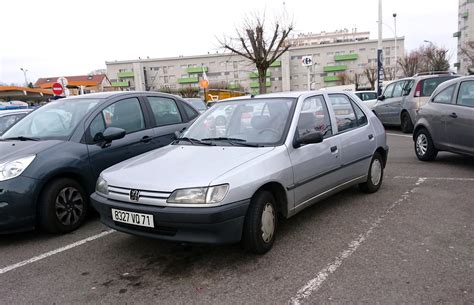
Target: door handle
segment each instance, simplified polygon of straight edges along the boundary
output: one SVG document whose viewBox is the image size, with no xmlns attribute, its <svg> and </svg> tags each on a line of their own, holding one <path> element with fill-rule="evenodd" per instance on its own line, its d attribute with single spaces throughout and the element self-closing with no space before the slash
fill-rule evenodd
<svg viewBox="0 0 474 305">
<path fill-rule="evenodd" d="M 369 140 L 372 140 L 374 138 L 373 134 L 369 134 L 368 136 Z"/>
<path fill-rule="evenodd" d="M 151 141 L 152 139 L 153 138 L 149 136 L 145 136 L 139 141 L 143 143 L 147 143 Z"/>
<path fill-rule="evenodd" d="M 331 152 L 333 152 L 337 151 L 337 146 L 333 146 L 330 148 Z"/>
<path fill-rule="evenodd" d="M 457 114 L 453 112 L 453 114 L 452 112 L 449 116 L 453 118 L 457 118 Z"/>
</svg>

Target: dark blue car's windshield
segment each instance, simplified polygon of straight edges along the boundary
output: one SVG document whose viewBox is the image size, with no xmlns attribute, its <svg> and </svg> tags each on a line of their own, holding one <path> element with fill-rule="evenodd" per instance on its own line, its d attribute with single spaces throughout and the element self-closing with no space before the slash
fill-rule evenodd
<svg viewBox="0 0 474 305">
<path fill-rule="evenodd" d="M 32 138 L 40 140 L 54 139 L 65 140 L 69 138 L 76 127 L 83 119 L 86 114 L 98 105 L 100 99 L 79 98 L 81 99 L 64 99 L 52 102 L 38 109 L 14 125 L 3 134 L 0 140 L 4 140 L 10 138 Z"/>
</svg>

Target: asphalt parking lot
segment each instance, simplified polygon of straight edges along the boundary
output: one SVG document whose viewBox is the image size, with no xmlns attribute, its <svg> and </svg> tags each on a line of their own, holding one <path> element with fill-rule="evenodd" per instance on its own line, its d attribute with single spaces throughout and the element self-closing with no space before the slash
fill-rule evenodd
<svg viewBox="0 0 474 305">
<path fill-rule="evenodd" d="M 227 246 L 184 245 L 136 237 L 109 230 L 93 216 L 84 227 L 71 234 L 60 236 L 49 235 L 39 232 L 31 232 L 0 237 L 0 304 L 84 304 L 88 303 L 123 304 L 157 303 L 161 304 L 202 303 L 224 304 L 235 303 L 279 304 L 286 303 L 400 303 L 474 303 L 474 159 L 447 153 L 440 153 L 436 162 L 428 163 L 418 161 L 413 151 L 412 138 L 395 130 L 388 130 L 390 153 L 382 188 L 376 194 L 366 195 L 353 188 L 340 193 L 280 224 L 277 240 L 272 250 L 264 256 L 257 256 L 241 252 L 239 245 Z"/>
</svg>

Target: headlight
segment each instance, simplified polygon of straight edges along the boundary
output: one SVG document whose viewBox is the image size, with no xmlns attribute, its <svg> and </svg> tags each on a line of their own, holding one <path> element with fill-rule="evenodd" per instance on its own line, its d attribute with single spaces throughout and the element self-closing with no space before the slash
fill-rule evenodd
<svg viewBox="0 0 474 305">
<path fill-rule="evenodd" d="M 217 203 L 223 200 L 226 195 L 229 188 L 229 184 L 224 184 L 222 185 L 207 187 L 192 188 L 175 190 L 170 196 L 167 201 L 169 203 L 194 204 L 208 204 Z"/>
<path fill-rule="evenodd" d="M 108 184 L 106 180 L 101 176 L 99 176 L 99 177 L 96 184 L 96 192 L 106 195 L 108 195 Z"/>
<path fill-rule="evenodd" d="M 28 167 L 35 158 L 35 155 L 32 155 L 4 163 L 0 164 L 0 181 L 3 181 L 17 177 Z"/>
</svg>

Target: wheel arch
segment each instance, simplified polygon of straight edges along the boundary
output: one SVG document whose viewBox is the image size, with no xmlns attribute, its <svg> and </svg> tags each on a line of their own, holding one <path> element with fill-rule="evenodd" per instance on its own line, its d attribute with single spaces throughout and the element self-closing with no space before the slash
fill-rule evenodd
<svg viewBox="0 0 474 305">
<path fill-rule="evenodd" d="M 254 193 L 252 197 L 253 198 L 258 192 L 265 191 L 269 191 L 274 196 L 276 203 L 277 212 L 285 218 L 289 217 L 288 216 L 288 200 L 287 193 L 284 187 L 281 183 L 273 181 L 265 184 L 258 188 Z"/>
<path fill-rule="evenodd" d="M 375 151 L 375 152 L 380 154 L 382 156 L 383 162 L 383 166 L 385 169 L 386 163 L 387 165 L 388 154 L 386 150 L 382 147 L 378 147 Z"/>
</svg>

